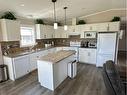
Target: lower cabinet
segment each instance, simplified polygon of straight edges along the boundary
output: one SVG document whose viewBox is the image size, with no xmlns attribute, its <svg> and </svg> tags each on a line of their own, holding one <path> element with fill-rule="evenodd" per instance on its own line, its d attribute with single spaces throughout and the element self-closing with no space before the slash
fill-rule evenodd
<svg viewBox="0 0 127 95">
<path fill-rule="evenodd" d="M 30 56 L 30 63 L 29 68 L 30 66 L 30 72 L 36 70 L 37 68 L 37 59 L 40 58 L 45 55 L 49 53 L 50 52 L 51 54 L 51 50 L 43 50 L 45 51 L 41 51 L 33 53 L 32 53 L 28 56 Z"/>
<path fill-rule="evenodd" d="M 29 73 L 30 72 L 29 65 L 29 55 L 23 55 L 25 56 L 21 56 L 13 58 L 4 56 L 4 65 L 5 63 L 8 67 L 9 74 L 9 78 L 12 80 L 15 80 Z"/>
<path fill-rule="evenodd" d="M 84 48 L 79 48 L 79 62 L 91 64 L 96 64 L 96 49 Z"/>
<path fill-rule="evenodd" d="M 30 72 L 29 65 L 29 55 L 26 55 L 24 56 L 13 58 L 13 64 L 12 62 L 14 70 L 14 75 L 15 79 L 19 78 L 29 73 Z"/>
</svg>

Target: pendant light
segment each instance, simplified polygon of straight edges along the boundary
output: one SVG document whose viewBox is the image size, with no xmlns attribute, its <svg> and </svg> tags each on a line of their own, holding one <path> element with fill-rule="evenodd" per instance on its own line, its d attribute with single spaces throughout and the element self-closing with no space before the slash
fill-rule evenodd
<svg viewBox="0 0 127 95">
<path fill-rule="evenodd" d="M 58 27 L 58 23 L 56 21 L 56 13 L 55 8 L 55 4 L 57 0 L 52 0 L 52 1 L 54 4 L 54 29 L 57 29 Z"/>
<path fill-rule="evenodd" d="M 67 28 L 66 19 L 66 11 L 67 7 L 64 7 L 65 13 L 65 21 L 64 30 L 66 31 L 68 27 Z"/>
</svg>

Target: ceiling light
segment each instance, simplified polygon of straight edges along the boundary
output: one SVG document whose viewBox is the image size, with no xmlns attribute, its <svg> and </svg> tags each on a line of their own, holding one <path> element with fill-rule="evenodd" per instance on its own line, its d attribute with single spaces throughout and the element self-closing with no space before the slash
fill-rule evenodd
<svg viewBox="0 0 127 95">
<path fill-rule="evenodd" d="M 54 4 L 54 29 L 57 29 L 58 28 L 58 24 L 56 20 L 56 13 L 55 8 L 55 4 L 57 0 L 52 0 L 52 1 Z"/>
<path fill-rule="evenodd" d="M 19 6 L 23 6 L 22 7 L 26 5 L 22 4 Z"/>
<path fill-rule="evenodd" d="M 66 19 L 66 11 L 67 7 L 64 7 L 65 13 L 65 22 L 64 29 L 66 32 L 67 28 Z"/>
</svg>

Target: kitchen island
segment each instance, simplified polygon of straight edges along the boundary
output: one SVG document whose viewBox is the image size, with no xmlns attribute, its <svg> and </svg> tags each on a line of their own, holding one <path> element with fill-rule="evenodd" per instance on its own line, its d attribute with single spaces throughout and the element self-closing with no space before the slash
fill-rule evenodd
<svg viewBox="0 0 127 95">
<path fill-rule="evenodd" d="M 71 50 L 63 50 L 53 53 L 49 53 L 51 54 L 46 55 L 41 58 L 37 60 L 38 74 L 38 78 L 41 85 L 42 86 L 54 91 L 67 77 L 68 75 L 67 73 L 68 63 L 73 62 L 75 60 L 74 53 L 75 55 L 75 51 Z"/>
</svg>

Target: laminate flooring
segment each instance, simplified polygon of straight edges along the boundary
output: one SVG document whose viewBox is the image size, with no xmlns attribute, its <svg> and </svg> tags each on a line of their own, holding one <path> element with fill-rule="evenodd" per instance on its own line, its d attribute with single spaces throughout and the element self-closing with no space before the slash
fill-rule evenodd
<svg viewBox="0 0 127 95">
<path fill-rule="evenodd" d="M 43 87 L 39 84 L 37 75 L 37 71 L 31 73 L 19 79 L 14 82 L 10 80 L 2 83 L 0 83 L 0 95 L 108 95 L 105 87 L 102 75 L 102 70 L 101 68 L 97 68 L 93 65 L 83 64 L 84 63 L 79 63 L 78 66 L 78 71 L 77 75 L 74 79 L 70 79 L 69 77 L 62 82 L 62 83 L 54 92 Z"/>
</svg>

